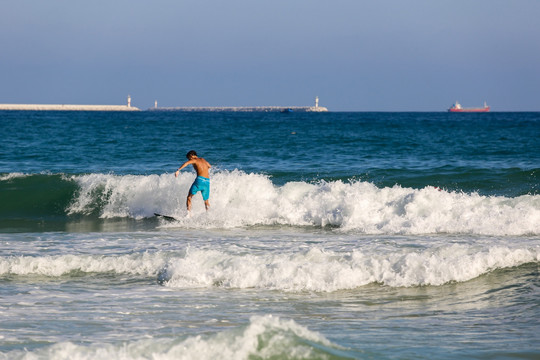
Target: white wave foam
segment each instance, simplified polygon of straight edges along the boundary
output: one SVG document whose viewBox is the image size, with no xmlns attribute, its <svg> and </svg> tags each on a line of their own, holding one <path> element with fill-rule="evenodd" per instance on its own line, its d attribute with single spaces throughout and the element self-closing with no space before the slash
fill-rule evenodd
<svg viewBox="0 0 540 360">
<path fill-rule="evenodd" d="M 14 173 L 10 173 L 0 176 L 0 181 L 8 181 L 17 178 L 23 178 L 29 176 L 28 174 L 16 172 Z"/>
<path fill-rule="evenodd" d="M 253 357 L 264 359 L 270 358 L 291 359 L 326 358 L 331 354 L 327 350 L 340 348 L 331 343 L 319 333 L 313 332 L 291 320 L 283 320 L 277 317 L 267 316 L 253 316 L 247 326 L 209 335 L 200 335 L 188 337 L 184 339 L 147 339 L 118 344 L 77 345 L 69 342 L 60 343 L 31 352 L 14 351 L 8 354 L 13 359 L 164 359 L 202 360 L 209 359 L 247 359 Z"/>
<path fill-rule="evenodd" d="M 160 278 L 166 286 L 183 288 L 217 286 L 229 288 L 259 288 L 288 291 L 309 291 L 328 292 L 355 288 L 375 282 L 395 287 L 407 286 L 440 285 L 453 281 L 460 282 L 467 281 L 496 269 L 512 267 L 540 260 L 538 249 L 511 249 L 507 247 L 495 247 L 483 250 L 472 246 L 452 245 L 418 252 L 407 250 L 388 252 L 354 250 L 346 253 L 341 253 L 315 248 L 306 251 L 287 254 L 243 255 L 233 255 L 214 250 L 190 250 L 184 258 L 171 260 Z"/>
<path fill-rule="evenodd" d="M 192 174 L 184 173 L 176 180 L 173 175 L 123 176 L 96 174 L 74 177 L 80 186 L 80 192 L 69 209 L 69 213 L 89 213 L 99 210 L 101 217 L 133 217 L 138 219 L 151 216 L 156 212 L 178 217 L 180 221 L 172 225 L 193 228 L 225 228 L 256 225 L 334 226 L 346 231 L 354 231 L 367 234 L 401 234 L 464 233 L 490 235 L 540 235 L 540 195 L 528 195 L 512 198 L 441 191 L 430 186 L 419 190 L 397 186 L 379 189 L 372 184 L 364 182 L 344 183 L 340 181 L 316 183 L 290 182 L 282 186 L 275 186 L 267 176 L 236 171 L 213 173 L 211 185 L 211 211 L 206 215 L 200 194 L 194 198 L 194 217 L 186 218 L 185 197 L 194 178 Z"/>
<path fill-rule="evenodd" d="M 122 176 L 102 174 L 89 174 L 91 175 L 76 176 L 72 178 L 79 183 L 80 189 L 75 200 L 68 209 L 69 214 L 79 213 L 88 214 L 99 210 L 102 218 L 125 217 L 132 217 L 139 218 L 151 216 L 158 211 L 172 212 L 180 207 L 175 185 L 180 186 L 187 184 L 189 180 L 185 176 L 180 178 L 179 184 L 176 184 L 174 176 L 168 175 L 152 175 L 146 176 L 128 175 Z"/>
<path fill-rule="evenodd" d="M 157 274 L 158 270 L 164 266 L 167 260 L 163 253 L 145 253 L 141 254 L 136 254 L 116 256 L 82 255 L 66 255 L 35 257 L 33 256 L 4 257 L 0 258 L 0 275 L 12 274 L 15 275 L 38 275 L 52 277 L 57 277 L 74 272 L 95 273 L 105 273 L 109 272 L 148 276 L 153 276 Z"/>
<path fill-rule="evenodd" d="M 213 249 L 193 249 L 189 247 L 183 251 L 104 256 L 92 255 L 66 255 L 35 257 L 31 256 L 9 257 L 0 257 L 0 275 L 41 276 L 56 277 L 79 273 L 112 273 L 154 278 L 166 287 L 179 288 L 221 287 L 228 288 L 255 288 L 295 292 L 304 291 L 330 292 L 347 289 L 352 289 L 371 283 L 380 283 L 392 287 L 433 285 L 437 286 L 450 282 L 464 282 L 495 270 L 513 267 L 532 262 L 540 262 L 540 248 L 525 246 L 520 247 L 452 244 L 423 249 L 394 247 L 390 248 L 370 247 L 338 252 L 320 248 L 316 246 L 296 251 L 271 251 L 241 254 Z"/>
</svg>

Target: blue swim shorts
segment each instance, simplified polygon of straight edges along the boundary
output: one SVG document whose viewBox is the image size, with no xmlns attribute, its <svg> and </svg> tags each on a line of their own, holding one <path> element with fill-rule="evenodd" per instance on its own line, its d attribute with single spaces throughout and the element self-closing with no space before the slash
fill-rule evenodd
<svg viewBox="0 0 540 360">
<path fill-rule="evenodd" d="M 189 191 L 189 194 L 194 195 L 198 192 L 201 191 L 202 196 L 205 201 L 209 199 L 210 191 L 210 179 L 205 177 L 199 176 L 197 176 Z"/>
</svg>

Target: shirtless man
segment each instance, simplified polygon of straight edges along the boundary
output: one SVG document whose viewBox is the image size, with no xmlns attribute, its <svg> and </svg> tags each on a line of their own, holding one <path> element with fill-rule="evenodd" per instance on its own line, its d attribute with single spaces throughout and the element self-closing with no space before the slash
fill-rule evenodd
<svg viewBox="0 0 540 360">
<path fill-rule="evenodd" d="M 191 202 L 192 198 L 197 192 L 201 191 L 205 205 L 206 210 L 208 210 L 210 206 L 209 200 L 210 191 L 210 187 L 209 170 L 212 166 L 203 158 L 199 158 L 194 150 L 190 150 L 186 156 L 188 160 L 175 172 L 175 177 L 178 177 L 180 170 L 191 164 L 196 171 L 197 177 L 189 190 L 187 197 L 186 204 L 188 212 L 192 211 L 191 210 Z"/>
</svg>

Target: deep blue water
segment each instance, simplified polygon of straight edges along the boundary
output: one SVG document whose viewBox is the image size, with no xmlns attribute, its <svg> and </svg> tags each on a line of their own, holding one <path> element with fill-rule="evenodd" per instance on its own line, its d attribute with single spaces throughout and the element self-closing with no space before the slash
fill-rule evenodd
<svg viewBox="0 0 540 360">
<path fill-rule="evenodd" d="M 5 135 L 0 156 L 0 173 L 22 172 L 34 174 L 42 172 L 76 174 L 86 173 L 157 174 L 174 171 L 189 149 L 196 149 L 220 169 L 234 169 L 271 175 L 274 182 L 328 180 L 357 178 L 383 186 L 400 185 L 418 187 L 436 185 L 456 190 L 505 195 L 536 194 L 540 167 L 540 113 L 498 113 L 476 114 L 422 113 L 232 113 L 147 112 L 135 113 L 69 112 L 2 112 L 0 116 L 0 132 Z"/>
</svg>

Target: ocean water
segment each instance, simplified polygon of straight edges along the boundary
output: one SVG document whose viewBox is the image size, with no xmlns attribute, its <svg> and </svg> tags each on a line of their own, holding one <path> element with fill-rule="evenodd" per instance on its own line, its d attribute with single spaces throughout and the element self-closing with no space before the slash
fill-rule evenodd
<svg viewBox="0 0 540 360">
<path fill-rule="evenodd" d="M 16 111 L 0 114 L 0 359 L 479 359 L 540 359 L 540 113 L 449 114 L 445 113 L 332 113 L 42 112 Z M 194 197 L 191 217 L 185 211 L 185 196 L 195 176 L 190 166 L 175 179 L 174 174 L 192 148 L 211 163 L 211 210 L 206 213 L 200 193 Z M 153 216 L 156 212 L 175 217 L 176 222 Z"/>
</svg>

